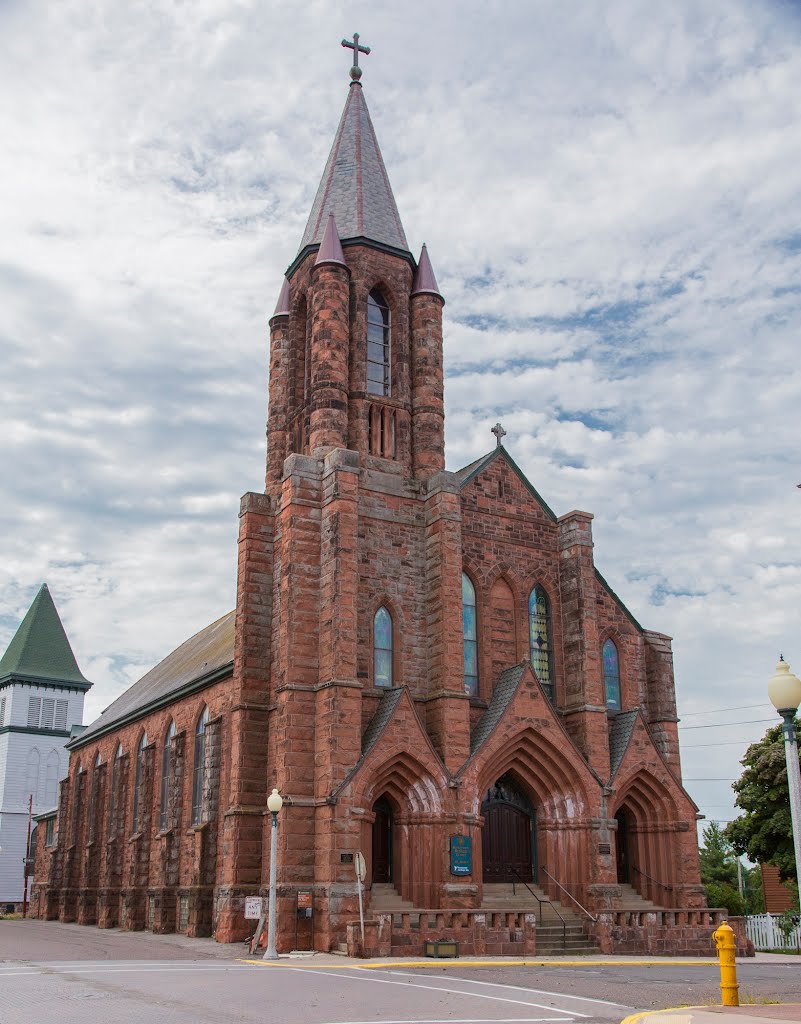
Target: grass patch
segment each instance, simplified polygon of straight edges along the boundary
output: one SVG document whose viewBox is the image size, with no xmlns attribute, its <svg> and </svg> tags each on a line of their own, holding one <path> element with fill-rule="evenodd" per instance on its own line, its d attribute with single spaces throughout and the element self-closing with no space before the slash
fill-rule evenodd
<svg viewBox="0 0 801 1024">
<path fill-rule="evenodd" d="M 23 916 L 21 913 L 3 914 L 0 913 L 0 921 L 7 920 L 22 920 Z"/>
</svg>

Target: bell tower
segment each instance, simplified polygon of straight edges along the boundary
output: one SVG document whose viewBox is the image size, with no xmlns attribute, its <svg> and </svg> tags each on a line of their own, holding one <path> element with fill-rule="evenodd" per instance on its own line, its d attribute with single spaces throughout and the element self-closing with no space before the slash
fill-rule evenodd
<svg viewBox="0 0 801 1024">
<path fill-rule="evenodd" d="M 285 458 L 295 453 L 321 459 L 337 448 L 358 452 L 361 466 L 424 480 L 444 468 L 444 420 L 442 338 L 442 299 L 425 245 L 417 262 L 410 252 L 364 96 L 357 56 L 370 51 L 355 40 L 342 42 L 355 52 L 349 94 L 297 255 L 288 269 L 270 325 L 271 341 L 267 474 L 267 492 L 274 492 L 282 481 Z"/>
</svg>

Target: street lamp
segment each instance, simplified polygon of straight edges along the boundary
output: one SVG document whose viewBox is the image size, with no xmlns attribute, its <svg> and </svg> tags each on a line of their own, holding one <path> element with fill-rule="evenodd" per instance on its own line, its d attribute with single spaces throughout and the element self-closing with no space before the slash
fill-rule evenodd
<svg viewBox="0 0 801 1024">
<path fill-rule="evenodd" d="M 277 816 L 283 805 L 283 800 L 277 788 L 273 788 L 272 792 L 267 800 L 267 806 L 272 816 L 269 899 L 268 920 L 268 944 L 263 959 L 268 960 L 279 960 L 276 948 L 276 899 L 277 877 Z"/>
<path fill-rule="evenodd" d="M 801 893 L 801 772 L 799 768 L 799 757 L 795 734 L 794 719 L 801 701 L 801 682 L 781 656 L 774 675 L 768 683 L 768 694 L 771 701 L 783 719 L 783 733 L 785 748 L 796 870 L 800 895 Z"/>
</svg>

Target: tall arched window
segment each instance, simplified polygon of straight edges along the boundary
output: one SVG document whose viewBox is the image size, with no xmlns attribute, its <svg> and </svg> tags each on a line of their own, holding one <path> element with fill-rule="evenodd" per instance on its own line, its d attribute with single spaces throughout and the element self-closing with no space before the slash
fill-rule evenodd
<svg viewBox="0 0 801 1024">
<path fill-rule="evenodd" d="M 60 762 L 59 755 L 56 750 L 52 750 L 48 756 L 46 764 L 45 785 L 44 802 L 48 808 L 56 805 L 58 801 L 58 786 Z"/>
<path fill-rule="evenodd" d="M 118 791 L 120 784 L 120 764 L 123 754 L 122 745 L 118 744 L 112 764 L 112 768 L 109 799 L 109 804 L 107 824 L 107 834 L 109 838 L 115 837 L 118 831 L 116 818 L 118 809 Z"/>
<path fill-rule="evenodd" d="M 39 776 L 40 766 L 40 755 L 38 749 L 34 747 L 28 753 L 26 761 L 26 774 L 24 795 L 27 803 L 27 798 L 32 794 L 34 806 L 38 803 Z"/>
<path fill-rule="evenodd" d="M 165 736 L 162 757 L 162 766 L 160 800 L 160 812 L 159 827 L 162 832 L 167 830 L 171 824 L 169 817 L 169 787 L 172 762 L 172 741 L 176 732 L 174 720 L 170 724 Z"/>
<path fill-rule="evenodd" d="M 192 824 L 199 824 L 202 819 L 203 794 L 205 779 L 206 729 L 209 718 L 208 708 L 205 707 L 198 721 L 195 733 L 194 763 L 192 797 Z"/>
<path fill-rule="evenodd" d="M 88 838 L 89 842 L 93 841 L 95 837 L 98 787 L 100 782 L 98 769 L 102 762 L 100 751 L 98 752 L 94 761 L 90 789 L 90 798 L 88 814 Z"/>
<path fill-rule="evenodd" d="M 383 295 L 379 290 L 375 289 L 368 295 L 367 308 L 367 391 L 372 394 L 388 396 L 391 392 L 390 369 L 390 311 Z"/>
<path fill-rule="evenodd" d="M 136 756 L 134 787 L 133 799 L 132 832 L 135 833 L 139 832 L 140 820 L 141 790 L 142 778 L 144 766 L 144 754 L 147 743 L 147 734 L 143 733 L 138 746 Z"/>
<path fill-rule="evenodd" d="M 612 639 L 608 638 L 604 643 L 602 651 L 603 659 L 604 682 L 606 697 L 606 706 L 608 711 L 619 711 L 621 707 L 619 660 L 617 648 Z"/>
<path fill-rule="evenodd" d="M 463 627 L 464 679 L 465 692 L 472 696 L 478 696 L 477 620 L 475 587 L 467 574 L 463 572 L 462 577 Z"/>
<path fill-rule="evenodd" d="M 543 587 L 535 586 L 529 595 L 529 630 L 530 656 L 532 667 L 548 697 L 552 702 L 554 693 L 553 684 L 552 646 L 550 612 L 548 599 Z"/>
<path fill-rule="evenodd" d="M 374 685 L 378 687 L 393 687 L 393 627 L 391 615 L 385 606 L 381 606 L 377 611 L 374 617 L 373 639 L 374 653 Z"/>
</svg>

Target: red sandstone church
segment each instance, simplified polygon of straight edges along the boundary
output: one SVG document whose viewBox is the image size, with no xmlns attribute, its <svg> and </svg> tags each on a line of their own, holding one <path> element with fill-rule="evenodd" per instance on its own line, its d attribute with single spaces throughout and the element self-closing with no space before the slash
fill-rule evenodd
<svg viewBox="0 0 801 1024">
<path fill-rule="evenodd" d="M 355 67 L 347 101 L 297 255 L 289 266 L 270 325 L 269 424 L 265 489 L 242 497 L 236 609 L 193 636 L 130 688 L 74 741 L 50 844 L 39 842 L 33 906 L 40 918 L 231 939 L 246 936 L 245 897 L 267 893 L 269 854 L 268 792 L 276 785 L 286 800 L 278 822 L 278 948 L 335 949 L 356 941 L 358 910 L 354 855 L 362 850 L 367 860 L 366 909 L 369 950 L 418 952 L 421 937 L 461 937 L 464 951 L 530 951 L 552 934 L 580 934 L 603 949 L 708 951 L 710 924 L 699 879 L 695 805 L 682 786 L 670 639 L 642 627 L 595 568 L 590 513 L 554 514 L 503 446 L 500 425 L 493 449 L 456 473 L 444 470 L 442 298 L 425 246 L 416 261 L 409 249 Z"/>
</svg>

